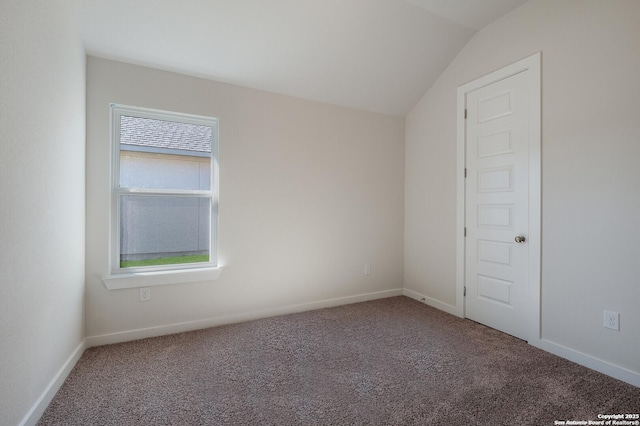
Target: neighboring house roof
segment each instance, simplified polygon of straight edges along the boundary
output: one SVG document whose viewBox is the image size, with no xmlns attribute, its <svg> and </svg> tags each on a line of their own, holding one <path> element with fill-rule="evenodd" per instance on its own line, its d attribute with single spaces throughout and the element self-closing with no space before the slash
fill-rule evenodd
<svg viewBox="0 0 640 426">
<path fill-rule="evenodd" d="M 146 147 L 163 150 L 174 150 L 204 152 L 211 153 L 212 128 L 208 126 L 136 117 L 125 116 L 122 114 L 120 122 L 120 143 L 131 146 Z"/>
</svg>

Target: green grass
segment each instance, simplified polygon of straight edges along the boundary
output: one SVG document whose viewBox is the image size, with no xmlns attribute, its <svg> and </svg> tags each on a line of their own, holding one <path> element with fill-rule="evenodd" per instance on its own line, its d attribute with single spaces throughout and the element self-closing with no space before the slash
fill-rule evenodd
<svg viewBox="0 0 640 426">
<path fill-rule="evenodd" d="M 142 260 L 120 261 L 120 267 L 123 268 L 149 266 L 165 265 L 189 263 L 208 262 L 209 260 L 209 255 L 193 255 L 191 256 L 180 256 L 157 258 Z"/>
</svg>

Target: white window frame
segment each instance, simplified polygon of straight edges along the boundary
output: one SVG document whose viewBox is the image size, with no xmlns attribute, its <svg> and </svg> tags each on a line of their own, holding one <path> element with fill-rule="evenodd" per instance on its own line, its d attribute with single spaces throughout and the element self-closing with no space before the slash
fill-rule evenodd
<svg viewBox="0 0 640 426">
<path fill-rule="evenodd" d="M 110 190 L 110 242 L 109 275 L 102 279 L 108 289 L 138 287 L 215 279 L 219 277 L 221 270 L 217 262 L 218 187 L 218 119 L 214 118 L 124 105 L 110 104 L 111 181 Z M 208 126 L 212 128 L 211 153 L 211 181 L 209 190 L 165 190 L 138 188 L 120 188 L 120 119 L 121 115 Z M 120 268 L 120 199 L 127 195 L 161 195 L 198 197 L 210 199 L 211 212 L 209 251 L 209 262 Z"/>
</svg>

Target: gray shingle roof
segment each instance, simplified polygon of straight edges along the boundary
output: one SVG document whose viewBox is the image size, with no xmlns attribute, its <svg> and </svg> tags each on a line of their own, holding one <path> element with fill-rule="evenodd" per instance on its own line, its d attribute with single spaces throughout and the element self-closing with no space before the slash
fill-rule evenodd
<svg viewBox="0 0 640 426">
<path fill-rule="evenodd" d="M 176 150 L 182 150 L 211 153 L 212 128 L 208 126 L 137 117 L 133 117 L 122 115 L 120 122 L 120 144 Z"/>
</svg>

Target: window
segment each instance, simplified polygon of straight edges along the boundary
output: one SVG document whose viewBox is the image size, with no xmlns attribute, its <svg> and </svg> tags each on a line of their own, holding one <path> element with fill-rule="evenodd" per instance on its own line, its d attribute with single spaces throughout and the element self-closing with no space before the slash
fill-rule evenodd
<svg viewBox="0 0 640 426">
<path fill-rule="evenodd" d="M 112 148 L 111 244 L 111 270 L 113 274 L 183 270 L 216 266 L 217 181 L 218 119 L 111 104 Z"/>
</svg>

